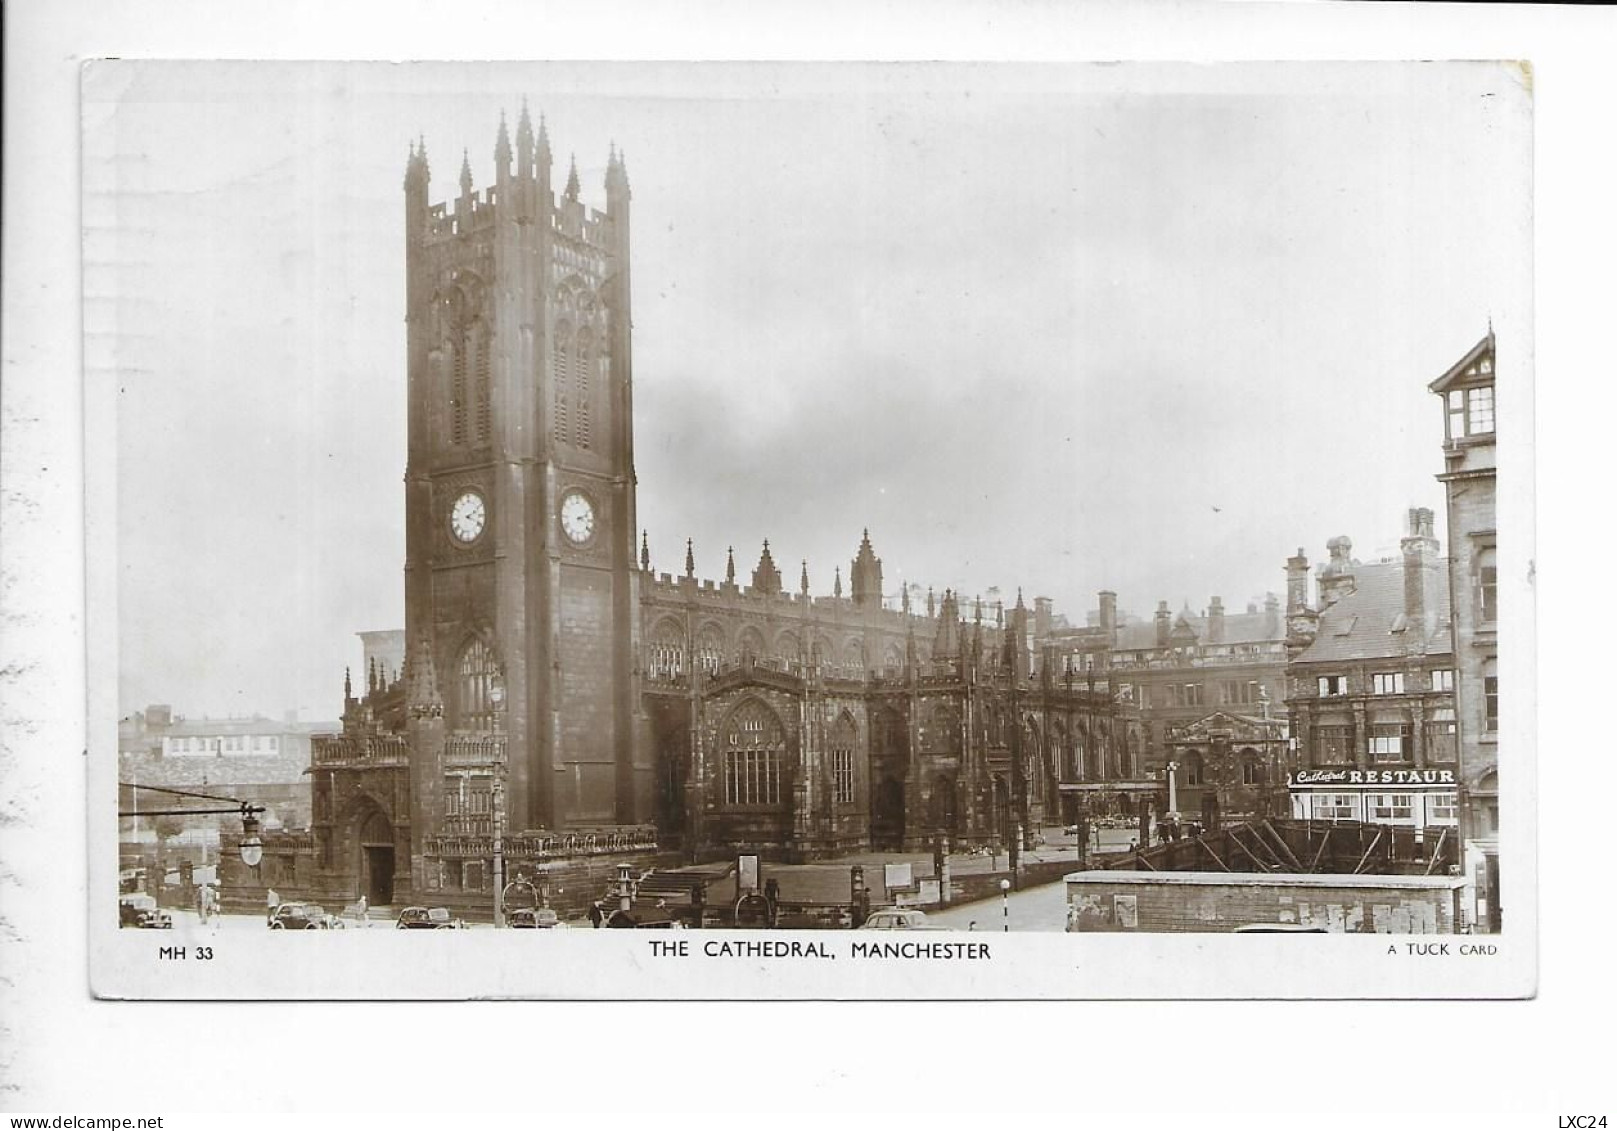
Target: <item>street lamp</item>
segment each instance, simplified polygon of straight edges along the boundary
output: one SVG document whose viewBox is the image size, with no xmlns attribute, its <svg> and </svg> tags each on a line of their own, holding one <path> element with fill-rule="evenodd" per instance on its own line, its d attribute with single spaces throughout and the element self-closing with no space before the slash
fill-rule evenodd
<svg viewBox="0 0 1617 1131">
<path fill-rule="evenodd" d="M 1000 882 L 1000 887 L 1002 894 L 1002 909 L 1003 931 L 1009 933 L 1009 918 L 1008 895 L 1012 885 L 1010 879 L 1002 879 Z"/>
<path fill-rule="evenodd" d="M 265 812 L 267 808 L 239 799 L 156 786 L 144 786 L 131 782 L 119 782 L 120 787 L 129 789 L 132 796 L 140 791 L 155 792 L 181 797 L 230 803 L 232 808 L 195 807 L 180 809 L 141 809 L 137 800 L 130 809 L 118 811 L 119 818 L 131 818 L 167 816 L 239 815 L 242 821 L 243 833 L 239 846 L 240 856 L 245 865 L 256 868 L 262 859 L 263 846 L 259 833 L 258 815 Z"/>
<path fill-rule="evenodd" d="M 258 832 L 259 822 L 255 812 L 262 811 L 243 802 L 241 808 L 243 835 L 239 845 L 241 860 L 247 867 L 256 869 L 261 861 L 263 853 L 262 842 Z"/>
</svg>

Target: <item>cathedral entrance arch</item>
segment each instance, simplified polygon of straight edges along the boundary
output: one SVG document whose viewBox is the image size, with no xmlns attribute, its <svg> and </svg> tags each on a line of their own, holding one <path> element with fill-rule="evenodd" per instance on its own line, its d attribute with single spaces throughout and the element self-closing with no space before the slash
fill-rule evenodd
<svg viewBox="0 0 1617 1131">
<path fill-rule="evenodd" d="M 902 849 L 905 832 L 906 818 L 905 782 L 909 764 L 908 729 L 901 714 L 889 706 L 880 706 L 871 717 L 869 780 L 873 783 L 870 799 L 870 847 L 877 849 Z"/>
<path fill-rule="evenodd" d="M 903 783 L 895 778 L 883 778 L 873 793 L 871 824 L 872 849 L 902 849 L 905 829 L 905 804 Z"/>
<path fill-rule="evenodd" d="M 379 807 L 372 803 L 355 816 L 356 840 L 360 857 L 359 864 L 360 893 L 373 905 L 390 906 L 393 900 L 395 861 L 394 831 L 391 823 Z"/>
<path fill-rule="evenodd" d="M 957 814 L 957 800 L 954 779 L 944 775 L 938 775 L 934 780 L 932 792 L 932 823 L 935 831 L 940 834 L 952 837 L 955 833 Z"/>
</svg>

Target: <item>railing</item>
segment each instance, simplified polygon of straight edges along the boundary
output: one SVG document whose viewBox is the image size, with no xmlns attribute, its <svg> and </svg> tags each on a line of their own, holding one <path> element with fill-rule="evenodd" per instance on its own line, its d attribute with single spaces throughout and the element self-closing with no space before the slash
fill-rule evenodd
<svg viewBox="0 0 1617 1131">
<path fill-rule="evenodd" d="M 446 737 L 443 757 L 445 765 L 484 765 L 504 762 L 506 758 L 506 736 L 502 734 L 454 734 Z"/>
<path fill-rule="evenodd" d="M 526 832 L 504 837 L 502 847 L 503 856 L 526 859 L 552 859 L 653 850 L 658 848 L 656 828 L 650 825 L 635 825 L 552 833 L 544 832 Z M 483 859 L 493 856 L 493 837 L 449 834 L 428 838 L 427 853 L 438 857 Z"/>
<path fill-rule="evenodd" d="M 368 736 L 359 740 L 344 736 L 318 735 L 311 740 L 312 763 L 317 766 L 380 765 L 407 765 L 409 758 L 409 746 L 401 736 Z"/>
</svg>

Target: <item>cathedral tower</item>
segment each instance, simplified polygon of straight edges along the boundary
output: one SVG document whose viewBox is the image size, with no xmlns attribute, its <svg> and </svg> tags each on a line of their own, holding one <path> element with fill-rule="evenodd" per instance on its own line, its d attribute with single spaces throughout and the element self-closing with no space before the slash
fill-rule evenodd
<svg viewBox="0 0 1617 1131">
<path fill-rule="evenodd" d="M 494 185 L 474 192 L 469 154 L 461 162 L 457 197 L 430 205 L 426 148 L 412 146 L 405 179 L 408 373 L 406 636 L 416 666 L 431 661 L 443 704 L 437 738 L 418 725 L 412 734 L 412 783 L 416 852 L 426 836 L 453 829 L 466 804 L 463 782 L 479 766 L 488 772 L 492 804 L 510 831 L 641 820 L 648 811 L 651 773 L 644 761 L 640 701 L 633 661 L 638 627 L 630 324 L 630 194 L 625 163 L 614 147 L 606 165 L 604 212 L 583 203 L 575 162 L 559 198 L 552 190 L 552 153 L 542 118 L 537 136 L 524 106 L 513 147 L 503 117 L 494 146 Z"/>
</svg>

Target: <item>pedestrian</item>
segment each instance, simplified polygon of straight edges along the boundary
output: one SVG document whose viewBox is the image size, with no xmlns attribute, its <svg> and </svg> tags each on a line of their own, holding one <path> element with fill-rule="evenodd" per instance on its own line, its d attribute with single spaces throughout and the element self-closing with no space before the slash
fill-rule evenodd
<svg viewBox="0 0 1617 1131">
<path fill-rule="evenodd" d="M 601 902 L 598 900 L 592 903 L 589 912 L 589 919 L 593 928 L 601 928 L 604 916 Z"/>
<path fill-rule="evenodd" d="M 359 918 L 363 920 L 368 919 L 368 897 L 362 893 L 358 901 L 358 910 Z"/>
</svg>

